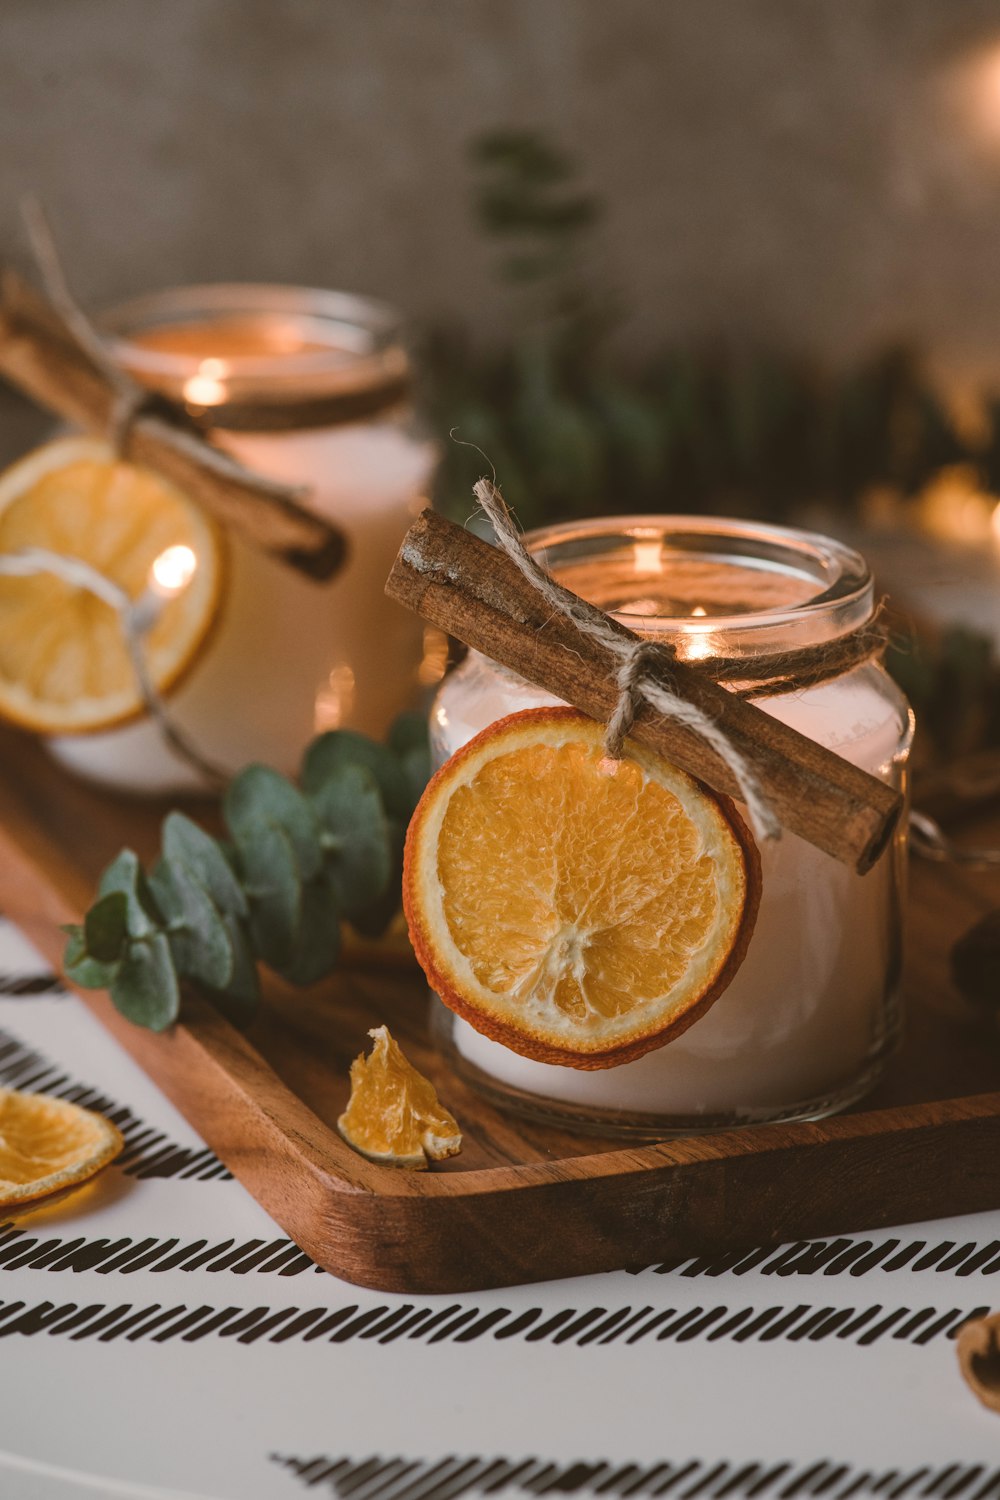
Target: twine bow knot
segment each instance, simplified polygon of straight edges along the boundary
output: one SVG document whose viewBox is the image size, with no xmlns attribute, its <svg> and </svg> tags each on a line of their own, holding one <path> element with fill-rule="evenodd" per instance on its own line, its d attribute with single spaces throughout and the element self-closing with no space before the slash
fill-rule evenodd
<svg viewBox="0 0 1000 1500">
<path fill-rule="evenodd" d="M 639 640 L 622 660 L 616 675 L 616 683 L 620 694 L 617 704 L 607 725 L 605 737 L 605 752 L 610 759 L 616 760 L 620 758 L 624 741 L 631 732 L 638 708 L 643 700 L 646 677 L 657 668 L 663 670 L 664 662 L 675 655 L 673 648 L 647 640 Z"/>
</svg>

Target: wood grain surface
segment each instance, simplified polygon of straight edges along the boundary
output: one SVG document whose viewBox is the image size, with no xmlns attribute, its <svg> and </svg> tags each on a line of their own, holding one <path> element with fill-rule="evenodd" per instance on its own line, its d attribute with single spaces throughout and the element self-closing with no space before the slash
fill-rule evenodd
<svg viewBox="0 0 1000 1500">
<path fill-rule="evenodd" d="M 1000 875 L 980 876 L 920 864 L 913 869 L 906 1042 L 878 1092 L 861 1109 L 821 1122 L 747 1128 L 635 1147 L 526 1122 L 499 1113 L 452 1075 L 427 1036 L 428 1001 L 421 975 L 391 966 L 354 968 L 302 992 L 269 977 L 260 1016 L 241 1034 L 197 996 L 186 997 L 184 1023 L 159 1036 L 125 1022 L 102 993 L 84 992 L 81 997 L 275 1219 L 315 1260 L 339 1276 L 365 1285 L 409 1292 L 457 1291 L 607 1270 L 625 1265 L 1000 1207 L 1000 1041 L 968 1013 L 947 982 L 947 948 L 977 915 L 1000 903 Z M 73 781 L 27 739 L 5 731 L 0 737 L 0 906 L 58 967 L 64 943 L 59 924 L 77 919 L 91 898 L 96 874 L 124 843 L 148 857 L 156 847 L 162 806 L 120 798 Z M 409 1173 L 369 1163 L 341 1142 L 334 1124 L 347 1098 L 347 1064 L 365 1046 L 367 1027 L 387 1021 L 416 1064 L 432 1076 L 461 1123 L 468 1143 L 461 1156 L 428 1173 Z M 982 841 L 991 830 L 978 826 L 968 834 Z"/>
</svg>

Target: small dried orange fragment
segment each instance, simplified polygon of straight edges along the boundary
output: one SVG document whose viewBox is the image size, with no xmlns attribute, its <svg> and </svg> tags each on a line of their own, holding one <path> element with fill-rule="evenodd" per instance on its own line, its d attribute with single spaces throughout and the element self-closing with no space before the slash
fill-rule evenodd
<svg viewBox="0 0 1000 1500">
<path fill-rule="evenodd" d="M 79 1185 L 92 1177 L 120 1153 L 126 1143 L 117 1127 L 98 1114 L 63 1100 L 0 1088 L 0 1208 L 6 1209 Z"/>
<path fill-rule="evenodd" d="M 430 1162 L 456 1155 L 461 1149 L 462 1137 L 454 1117 L 440 1104 L 434 1086 L 409 1063 L 385 1025 L 369 1031 L 375 1045 L 369 1058 L 362 1054 L 351 1064 L 351 1094 L 347 1109 L 338 1119 L 339 1134 L 357 1151 L 375 1162 L 423 1170 Z"/>
<path fill-rule="evenodd" d="M 604 758 L 602 726 L 573 709 L 543 708 L 515 714 L 490 726 L 453 756 L 426 787 L 408 832 L 403 883 L 404 908 L 417 958 L 444 1002 L 479 1031 L 529 1058 L 584 1069 L 606 1068 L 635 1058 L 673 1039 L 705 1013 L 731 981 L 747 950 L 759 902 L 760 868 L 756 845 L 732 804 L 633 741 L 618 763 Z"/>
</svg>

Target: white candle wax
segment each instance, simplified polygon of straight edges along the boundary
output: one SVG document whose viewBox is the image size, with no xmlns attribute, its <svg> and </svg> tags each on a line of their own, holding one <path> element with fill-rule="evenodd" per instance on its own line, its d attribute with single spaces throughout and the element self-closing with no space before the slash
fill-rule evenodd
<svg viewBox="0 0 1000 1500">
<path fill-rule="evenodd" d="M 792 834 L 762 848 L 763 891 L 757 923 L 747 956 L 731 985 L 704 1017 L 670 1044 L 626 1065 L 593 1073 L 549 1065 L 523 1058 L 455 1018 L 453 1039 L 460 1053 L 478 1068 L 510 1086 L 572 1104 L 684 1115 L 768 1112 L 838 1091 L 877 1049 L 883 1033 L 883 999 L 897 957 L 891 951 L 892 850 L 864 878 Z M 814 689 L 806 699 L 774 698 L 760 706 L 870 772 L 889 773 L 901 727 L 873 686 L 853 679 Z M 449 755 L 490 722 L 510 712 L 558 701 L 506 678 L 497 678 L 494 691 L 440 698 L 434 723 L 439 745 Z"/>
</svg>

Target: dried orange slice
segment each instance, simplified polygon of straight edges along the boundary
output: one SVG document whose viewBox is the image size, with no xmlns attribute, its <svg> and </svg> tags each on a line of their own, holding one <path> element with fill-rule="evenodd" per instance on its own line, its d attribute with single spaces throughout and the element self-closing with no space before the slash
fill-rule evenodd
<svg viewBox="0 0 1000 1500">
<path fill-rule="evenodd" d="M 417 958 L 443 1001 L 479 1031 L 527 1057 L 586 1070 L 627 1062 L 673 1039 L 701 1016 L 730 983 L 748 947 L 759 899 L 760 869 L 755 843 L 732 804 L 630 740 L 623 759 L 612 763 L 603 756 L 603 727 L 573 709 L 545 708 L 517 713 L 490 726 L 453 756 L 431 780 L 416 810 L 407 838 L 403 886 L 404 906 Z"/>
<path fill-rule="evenodd" d="M 60 438 L 26 456 L 0 476 L 0 554 L 33 547 L 84 560 L 137 600 L 157 576 L 154 563 L 185 558 L 193 571 L 185 587 L 163 603 L 160 615 L 144 639 L 145 661 L 152 681 L 161 694 L 175 685 L 197 657 L 216 616 L 222 589 L 222 547 L 217 528 L 191 500 L 158 474 L 117 459 L 107 444 L 95 438 Z M 59 578 L 42 574 L 29 577 L 0 576 L 0 715 L 37 732 L 64 735 L 108 728 L 140 714 L 142 704 L 117 614 L 111 605 Z"/>
<path fill-rule="evenodd" d="M 385 1025 L 369 1031 L 375 1043 L 370 1057 L 360 1055 L 351 1066 L 351 1095 L 347 1108 L 338 1121 L 339 1132 L 350 1146 L 373 1161 L 415 1169 L 425 1169 L 429 1163 L 458 1154 L 463 1140 L 456 1121 L 439 1102 L 434 1086 L 409 1063 Z"/>
<path fill-rule="evenodd" d="M 121 1152 L 125 1143 L 119 1129 L 102 1116 L 67 1101 L 0 1088 L 0 1208 L 7 1209 L 80 1184 L 91 1178 Z"/>
</svg>

